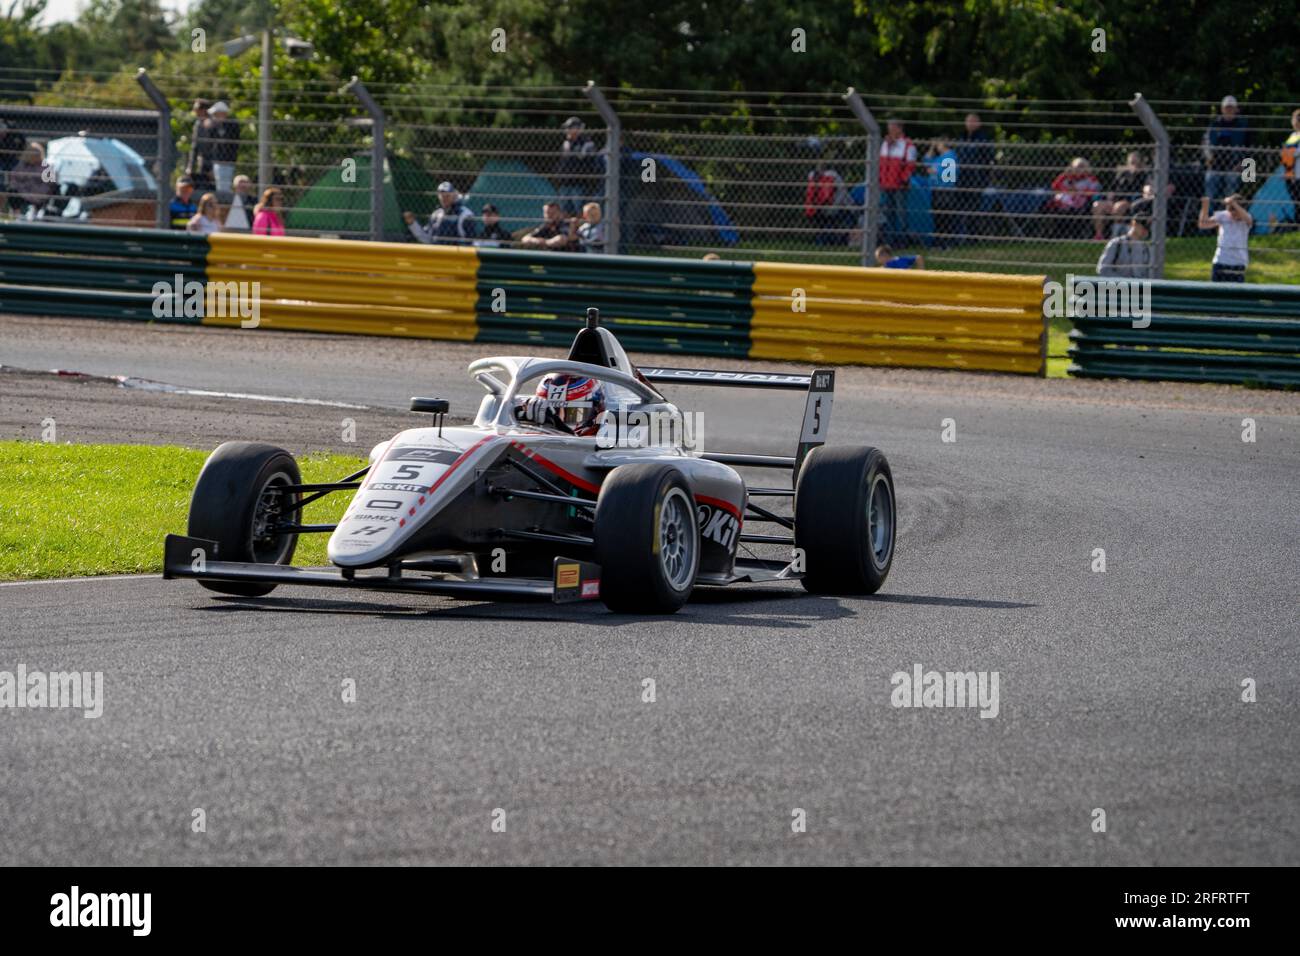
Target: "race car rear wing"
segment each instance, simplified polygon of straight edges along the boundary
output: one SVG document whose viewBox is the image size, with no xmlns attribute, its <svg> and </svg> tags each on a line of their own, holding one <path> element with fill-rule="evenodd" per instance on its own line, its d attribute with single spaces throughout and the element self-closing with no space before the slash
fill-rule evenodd
<svg viewBox="0 0 1300 956">
<path fill-rule="evenodd" d="M 834 388 L 834 369 L 815 369 L 809 374 L 669 368 L 663 367 L 640 367 L 639 372 L 649 383 L 806 391 L 805 412 L 795 457 L 705 453 L 702 457 L 734 466 L 792 468 L 796 478 L 803 461 L 812 449 L 823 444 L 829 430 Z"/>
</svg>

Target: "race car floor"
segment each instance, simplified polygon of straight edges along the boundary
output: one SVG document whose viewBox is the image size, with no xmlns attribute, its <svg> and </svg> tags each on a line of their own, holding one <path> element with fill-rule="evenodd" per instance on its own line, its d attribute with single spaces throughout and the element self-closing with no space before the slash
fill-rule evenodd
<svg viewBox="0 0 1300 956">
<path fill-rule="evenodd" d="M 619 616 L 592 605 L 497 604 L 313 590 L 240 600 L 149 577 L 0 586 L 0 670 L 103 672 L 102 717 L 65 710 L 9 709 L 0 716 L 0 863 L 783 863 L 1300 864 L 1300 659 L 1295 581 L 1300 565 L 1300 399 L 1293 394 L 1191 386 L 1037 381 L 1006 376 L 848 369 L 838 372 L 831 441 L 875 443 L 891 457 L 901 509 L 897 562 L 884 592 L 873 599 L 813 598 L 794 587 L 711 590 L 667 620 Z M 478 403 L 463 366 L 483 348 L 423 342 L 0 318 L 0 365 L 142 377 L 189 388 L 368 406 L 364 409 L 151 391 L 46 375 L 0 374 L 0 438 L 35 437 L 46 414 L 60 421 L 60 439 L 208 445 L 232 437 L 271 439 L 299 452 L 325 447 L 358 452 L 418 418 L 400 410 L 411 394 L 443 395 L 464 415 Z M 789 454 L 799 425 L 798 396 L 678 389 L 683 406 L 700 399 L 708 449 Z M 975 672 L 998 690 L 979 707 L 900 707 L 899 685 L 916 671 Z M 340 418 L 356 419 L 357 443 L 340 444 Z M 1256 441 L 1242 442 L 1243 417 L 1255 420 Z"/>
</svg>

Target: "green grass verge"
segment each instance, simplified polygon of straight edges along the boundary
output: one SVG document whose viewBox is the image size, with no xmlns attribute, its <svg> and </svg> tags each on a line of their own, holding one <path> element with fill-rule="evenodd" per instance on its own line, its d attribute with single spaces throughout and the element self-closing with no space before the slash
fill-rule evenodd
<svg viewBox="0 0 1300 956">
<path fill-rule="evenodd" d="M 1028 239 L 1012 241 L 988 241 L 946 250 L 927 250 L 918 246 L 898 250 L 909 253 L 922 252 L 928 269 L 944 271 L 981 271 L 1020 274 L 1042 273 L 1061 283 L 1067 273 L 1092 274 L 1105 244 L 1086 240 L 1060 242 Z M 1250 241 L 1251 264 L 1246 277 L 1250 283 L 1300 284 L 1300 230 L 1253 237 Z M 859 265 L 858 252 L 842 247 L 821 251 L 800 240 L 764 239 L 743 242 L 720 253 L 726 261 L 781 260 L 840 265 Z M 1215 244 L 1214 234 L 1170 238 L 1166 245 L 1166 279 L 1208 281 Z M 647 248 L 644 253 L 699 258 L 695 250 Z"/>
<path fill-rule="evenodd" d="M 40 442 L 0 441 L 0 577 L 1 581 L 127 573 L 161 572 L 164 534 L 185 532 L 191 491 L 208 452 L 171 446 L 45 444 Z M 323 453 L 299 459 L 304 482 L 336 480 L 364 466 L 364 459 Z M 350 496 L 338 493 L 306 507 L 305 520 L 310 523 L 332 523 L 340 517 Z M 325 564 L 326 535 L 302 535 L 294 563 Z"/>
</svg>

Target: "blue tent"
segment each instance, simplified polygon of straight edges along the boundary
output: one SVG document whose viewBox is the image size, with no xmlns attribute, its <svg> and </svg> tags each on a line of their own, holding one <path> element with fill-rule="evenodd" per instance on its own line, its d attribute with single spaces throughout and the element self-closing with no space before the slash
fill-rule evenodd
<svg viewBox="0 0 1300 956">
<path fill-rule="evenodd" d="M 678 231 L 694 234 L 695 242 L 646 237 L 642 240 L 668 245 L 699 244 L 697 229 L 684 230 L 680 227 L 714 226 L 719 240 L 727 245 L 735 245 L 739 240 L 739 235 L 725 210 L 709 192 L 699 174 L 678 160 L 665 154 L 630 151 L 624 154 L 623 182 L 629 186 L 623 217 L 632 242 L 640 241 L 635 236 L 636 231 L 671 234 L 676 226 Z M 658 189 L 651 192 L 640 178 L 641 165 L 646 158 L 653 159 L 658 171 Z M 666 205 L 672 192 L 662 189 L 664 185 L 675 187 L 689 197 L 697 197 L 707 202 L 697 205 Z M 665 185 L 663 170 L 671 175 Z"/>
<path fill-rule="evenodd" d="M 913 175 L 905 202 L 905 231 L 911 236 L 908 244 L 919 243 L 929 244 L 929 238 L 935 230 L 931 208 L 932 190 L 931 179 L 927 173 L 919 171 Z M 858 211 L 865 205 L 865 183 L 858 183 L 849 190 L 849 198 Z M 882 214 L 879 224 L 878 237 L 883 242 L 885 238 L 885 224 Z"/>
<path fill-rule="evenodd" d="M 1249 205 L 1248 210 L 1255 221 L 1253 230 L 1254 234 L 1266 234 L 1272 231 L 1270 217 L 1278 223 L 1293 221 L 1297 218 L 1295 206 L 1287 189 L 1282 166 L 1279 165 L 1255 194 Z"/>
</svg>

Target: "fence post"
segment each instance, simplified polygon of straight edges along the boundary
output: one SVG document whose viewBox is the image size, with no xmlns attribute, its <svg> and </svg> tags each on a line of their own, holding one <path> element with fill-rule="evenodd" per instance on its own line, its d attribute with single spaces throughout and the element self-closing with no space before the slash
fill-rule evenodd
<svg viewBox="0 0 1300 956">
<path fill-rule="evenodd" d="M 879 124 L 853 87 L 848 87 L 844 99 L 855 116 L 860 121 L 867 133 L 864 206 L 861 257 L 863 267 L 872 264 L 878 231 L 879 195 L 879 162 L 881 135 Z"/>
<path fill-rule="evenodd" d="M 371 118 L 373 138 L 371 164 L 370 229 L 372 241 L 381 241 L 384 237 L 384 174 L 386 157 L 385 140 L 385 115 L 358 77 L 354 75 L 344 89 L 355 95 Z"/>
<path fill-rule="evenodd" d="M 589 81 L 582 91 L 592 102 L 606 126 L 606 164 L 605 201 L 602 220 L 605 224 L 605 240 L 604 251 L 611 254 L 617 254 L 619 250 L 621 217 L 620 213 L 619 190 L 621 167 L 621 120 L 593 81 Z"/>
<path fill-rule="evenodd" d="M 154 83 L 144 68 L 138 68 L 137 81 L 158 111 L 158 157 L 156 227 L 160 229 L 170 229 L 169 207 L 171 192 L 171 180 L 172 168 L 175 162 L 173 138 L 171 128 L 171 113 L 170 104 L 162 92 Z"/>
<path fill-rule="evenodd" d="M 1153 249 L 1153 278 L 1163 278 L 1164 274 L 1167 228 L 1167 192 L 1171 163 L 1171 152 L 1170 141 L 1167 130 L 1139 91 L 1129 104 L 1154 140 L 1156 152 L 1154 167 L 1155 178 L 1154 187 L 1155 192 L 1151 234 Z"/>
</svg>

